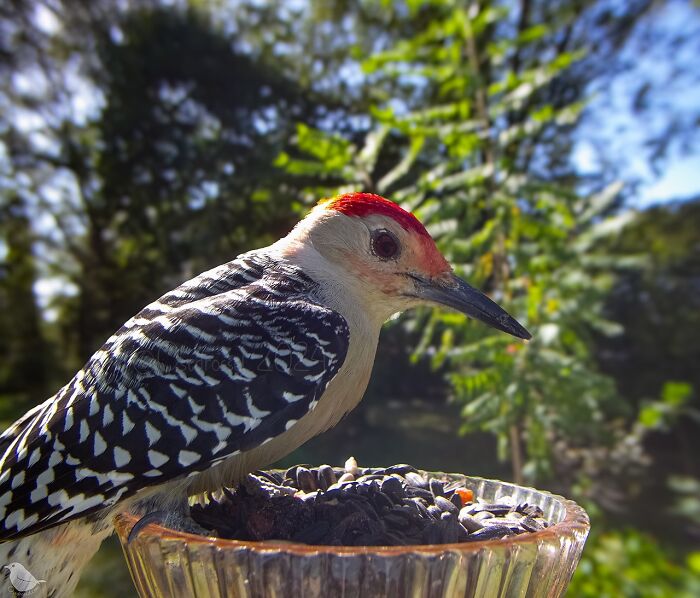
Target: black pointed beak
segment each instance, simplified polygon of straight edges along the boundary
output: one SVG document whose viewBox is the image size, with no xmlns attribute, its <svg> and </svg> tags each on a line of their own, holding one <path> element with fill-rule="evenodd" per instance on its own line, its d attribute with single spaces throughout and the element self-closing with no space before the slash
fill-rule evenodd
<svg viewBox="0 0 700 598">
<path fill-rule="evenodd" d="M 532 336 L 522 325 L 497 304 L 481 292 L 471 286 L 457 276 L 451 274 L 445 279 L 426 279 L 414 275 L 410 276 L 416 283 L 416 296 L 421 299 L 455 309 L 492 327 L 518 338 L 529 340 Z"/>
</svg>

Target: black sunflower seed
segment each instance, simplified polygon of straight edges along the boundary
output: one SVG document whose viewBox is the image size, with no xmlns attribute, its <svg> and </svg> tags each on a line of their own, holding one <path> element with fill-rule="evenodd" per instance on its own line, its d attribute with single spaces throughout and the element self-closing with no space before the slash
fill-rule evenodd
<svg viewBox="0 0 700 598">
<path fill-rule="evenodd" d="M 503 516 L 508 514 L 511 510 L 511 505 L 494 503 L 492 504 L 482 504 L 481 509 L 489 512 L 496 516 Z"/>
<path fill-rule="evenodd" d="M 398 464 L 385 468 L 385 473 L 388 475 L 394 474 L 398 474 L 405 477 L 408 474 L 417 472 L 416 468 L 410 465 L 406 464 Z"/>
<path fill-rule="evenodd" d="M 434 505 L 429 505 L 427 508 L 429 514 L 435 519 L 439 519 L 442 515 L 442 511 L 438 506 Z"/>
<path fill-rule="evenodd" d="M 414 472 L 408 472 L 405 476 L 406 481 L 409 485 L 417 488 L 426 489 L 428 488 L 428 482 L 426 478 L 419 474 Z"/>
<path fill-rule="evenodd" d="M 545 527 L 531 516 L 527 516 L 521 520 L 521 524 L 524 529 L 530 532 L 534 532 L 541 531 Z"/>
<path fill-rule="evenodd" d="M 399 496 L 404 494 L 403 490 L 403 486 L 400 480 L 393 476 L 388 476 L 381 481 L 380 486 L 380 490 L 384 493 L 395 496 Z"/>
<path fill-rule="evenodd" d="M 449 500 L 441 496 L 435 496 L 435 505 L 443 511 L 453 513 L 458 513 L 459 509 Z"/>
<path fill-rule="evenodd" d="M 484 526 L 480 521 L 476 519 L 470 514 L 464 511 L 466 509 L 462 509 L 459 514 L 458 519 L 460 523 L 461 523 L 468 532 L 474 532 L 479 530 L 483 528 Z"/>
<path fill-rule="evenodd" d="M 327 465 L 323 465 L 318 468 L 317 474 L 317 478 L 318 484 L 321 489 L 326 490 L 330 486 L 336 483 L 337 479 L 332 467 Z"/>
<path fill-rule="evenodd" d="M 432 478 L 429 482 L 430 491 L 434 497 L 440 496 L 444 496 L 444 483 L 436 479 Z"/>
<path fill-rule="evenodd" d="M 219 537 L 247 540 L 277 539 L 319 544 L 352 546 L 434 544 L 496 539 L 540 531 L 549 525 L 540 507 L 524 503 L 518 504 L 507 496 L 489 503 L 478 497 L 464 505 L 458 489 L 466 487 L 464 482 L 429 477 L 407 464 L 381 468 L 360 468 L 350 459 L 352 469 L 324 465 L 317 467 L 297 465 L 283 472 L 259 471 L 247 476 L 236 490 L 225 488 L 220 492 L 211 494 L 191 507 L 192 518 L 208 530 L 215 530 Z"/>
<path fill-rule="evenodd" d="M 506 526 L 490 526 L 469 534 L 468 538 L 470 541 L 481 540 L 487 540 L 498 539 L 514 535 L 514 532 Z"/>
<path fill-rule="evenodd" d="M 315 477 L 310 470 L 304 467 L 299 467 L 296 472 L 296 476 L 299 489 L 300 489 L 306 492 L 317 490 L 318 488 L 317 482 Z"/>
<path fill-rule="evenodd" d="M 524 506 L 520 506 L 517 508 L 518 512 L 519 512 L 532 517 L 543 517 L 544 513 L 540 507 L 536 505 L 529 505 L 525 504 Z"/>
<path fill-rule="evenodd" d="M 380 492 L 375 494 L 372 498 L 372 504 L 378 509 L 383 509 L 390 510 L 394 507 L 394 503 L 388 495 L 384 493 Z"/>
<path fill-rule="evenodd" d="M 421 498 L 427 501 L 432 502 L 434 498 L 433 494 L 428 490 L 420 488 L 414 487 L 407 487 L 406 492 L 408 496 Z"/>
</svg>

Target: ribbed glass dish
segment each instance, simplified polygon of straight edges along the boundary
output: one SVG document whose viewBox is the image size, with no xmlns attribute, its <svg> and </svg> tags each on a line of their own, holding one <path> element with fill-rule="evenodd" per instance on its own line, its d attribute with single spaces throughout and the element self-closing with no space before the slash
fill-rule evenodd
<svg viewBox="0 0 700 598">
<path fill-rule="evenodd" d="M 586 512 L 574 502 L 552 494 L 503 482 L 452 474 L 429 473 L 461 481 L 478 496 L 492 503 L 505 496 L 512 496 L 517 502 L 538 505 L 553 525 L 541 531 L 498 540 L 454 544 L 389 547 L 354 547 L 320 546 L 279 542 L 248 542 L 205 537 L 168 529 L 154 524 L 146 526 L 129 545 L 125 540 L 138 517 L 126 512 L 117 517 L 116 526 L 133 580 L 141 597 L 196 598 L 238 597 L 253 598 L 279 598 L 293 596 L 305 598 L 404 598 L 427 598 L 556 597 L 563 596 L 579 560 L 589 529 L 589 521 Z"/>
</svg>

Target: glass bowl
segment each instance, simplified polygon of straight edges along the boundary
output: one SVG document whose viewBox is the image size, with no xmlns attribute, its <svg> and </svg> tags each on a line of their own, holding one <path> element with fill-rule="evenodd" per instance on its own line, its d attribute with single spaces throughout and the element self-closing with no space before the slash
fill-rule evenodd
<svg viewBox="0 0 700 598">
<path fill-rule="evenodd" d="M 220 597 L 273 598 L 296 596 L 307 598 L 335 597 L 352 598 L 520 597 L 525 598 L 563 596 L 579 560 L 590 527 L 587 513 L 574 502 L 550 493 L 499 481 L 454 474 L 420 472 L 432 476 L 461 482 L 478 497 L 492 503 L 505 496 L 512 496 L 516 502 L 538 505 L 552 525 L 544 530 L 501 539 L 453 544 L 374 547 L 316 546 L 278 541 L 254 542 L 222 539 L 196 535 L 149 524 L 127 545 L 127 536 L 139 517 L 129 512 L 116 516 L 115 524 L 134 583 L 141 597 L 216 598 Z"/>
</svg>

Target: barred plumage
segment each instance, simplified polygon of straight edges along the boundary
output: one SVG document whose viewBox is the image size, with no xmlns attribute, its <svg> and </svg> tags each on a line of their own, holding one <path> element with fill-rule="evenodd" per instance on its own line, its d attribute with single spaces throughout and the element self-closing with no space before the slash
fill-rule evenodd
<svg viewBox="0 0 700 598">
<path fill-rule="evenodd" d="M 265 254 L 253 252 L 203 274 L 148 306 L 116 332 L 61 391 L 0 437 L 0 470 L 0 536 L 3 540 L 30 533 L 105 508 L 145 487 L 203 470 L 236 453 L 258 446 L 283 432 L 312 410 L 345 358 L 350 333 L 341 315 L 314 301 L 315 283 L 298 269 L 272 262 Z"/>
</svg>

